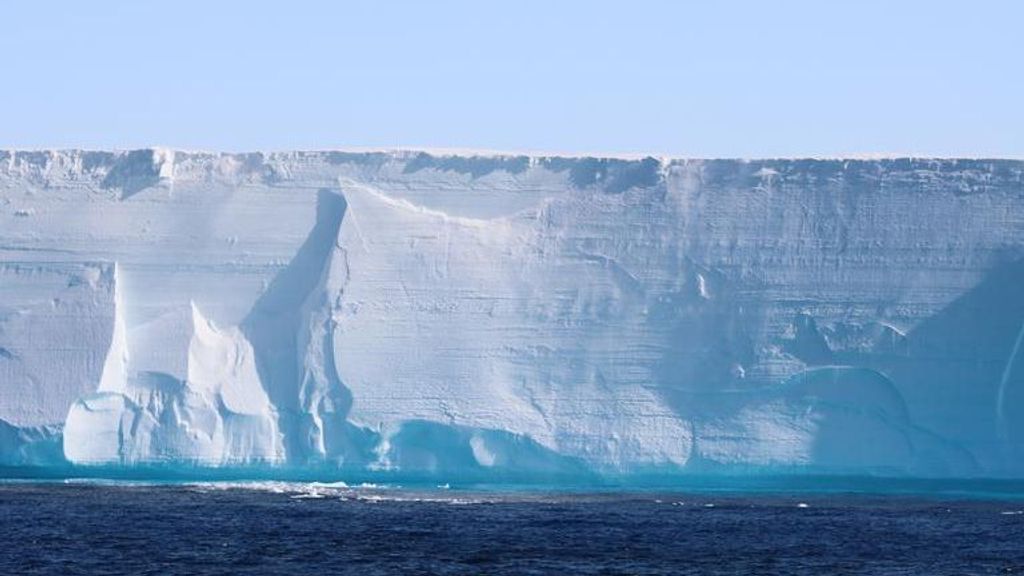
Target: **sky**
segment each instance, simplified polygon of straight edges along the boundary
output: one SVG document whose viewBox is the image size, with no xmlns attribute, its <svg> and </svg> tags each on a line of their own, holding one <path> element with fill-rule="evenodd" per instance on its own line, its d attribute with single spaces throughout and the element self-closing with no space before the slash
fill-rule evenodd
<svg viewBox="0 0 1024 576">
<path fill-rule="evenodd" d="M 1012 0 L 708 1 L 467 1 L 138 1 L 24 0 L 0 6 L 0 148 L 131 148 L 155 146 L 224 151 L 358 148 L 448 148 L 567 153 L 632 153 L 693 157 L 752 157 L 876 155 L 1024 157 L 1024 2 Z"/>
</svg>

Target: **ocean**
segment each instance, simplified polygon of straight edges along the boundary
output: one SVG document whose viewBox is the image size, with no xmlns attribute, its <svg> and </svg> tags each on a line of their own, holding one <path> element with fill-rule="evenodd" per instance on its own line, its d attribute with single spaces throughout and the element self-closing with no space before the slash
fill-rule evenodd
<svg viewBox="0 0 1024 576">
<path fill-rule="evenodd" d="M 543 490 L 455 489 L 445 486 L 409 487 L 305 482 L 242 482 L 158 483 L 90 480 L 0 482 L 0 574 L 627 574 L 631 575 L 680 574 L 1008 574 L 1024 572 L 1024 500 L 1008 495 L 821 493 L 753 493 L 661 490 L 552 492 Z"/>
</svg>

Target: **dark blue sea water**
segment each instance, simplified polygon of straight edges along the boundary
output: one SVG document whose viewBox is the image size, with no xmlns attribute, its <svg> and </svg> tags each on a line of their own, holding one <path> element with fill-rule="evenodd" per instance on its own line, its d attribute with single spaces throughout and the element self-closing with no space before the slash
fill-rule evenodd
<svg viewBox="0 0 1024 576">
<path fill-rule="evenodd" d="M 558 493 L 457 490 L 288 483 L 120 484 L 91 482 L 0 483 L 0 574 L 787 574 L 1006 574 L 1024 571 L 1024 502 L 1016 499 L 962 499 L 945 496 L 887 496 L 839 494 L 796 495 L 645 492 Z"/>
</svg>

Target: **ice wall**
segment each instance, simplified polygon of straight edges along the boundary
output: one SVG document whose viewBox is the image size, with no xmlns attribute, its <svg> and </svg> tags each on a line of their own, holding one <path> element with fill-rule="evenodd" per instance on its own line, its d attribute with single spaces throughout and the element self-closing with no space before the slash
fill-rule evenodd
<svg viewBox="0 0 1024 576">
<path fill-rule="evenodd" d="M 314 467 L 439 474 L 567 474 L 823 472 L 939 476 L 1023 476 L 1024 465 L 1024 162 L 1004 160 L 689 160 L 435 155 L 419 152 L 223 154 L 143 150 L 131 152 L 0 152 L 0 464 L 189 464 L 276 469 Z"/>
</svg>

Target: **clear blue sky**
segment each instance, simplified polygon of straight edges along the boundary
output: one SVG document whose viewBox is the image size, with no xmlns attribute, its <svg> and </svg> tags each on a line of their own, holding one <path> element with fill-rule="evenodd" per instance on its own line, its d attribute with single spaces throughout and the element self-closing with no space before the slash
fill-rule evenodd
<svg viewBox="0 0 1024 576">
<path fill-rule="evenodd" d="M 777 156 L 882 153 L 1024 157 L 1024 1 L 647 1 L 305 1 L 81 1 L 23 0 L 0 7 L 0 148 L 57 147 L 124 148 L 157 145 L 188 148 L 233 150 L 358 147 L 444 147 L 579 152 L 637 152 L 689 156 Z"/>
</svg>

